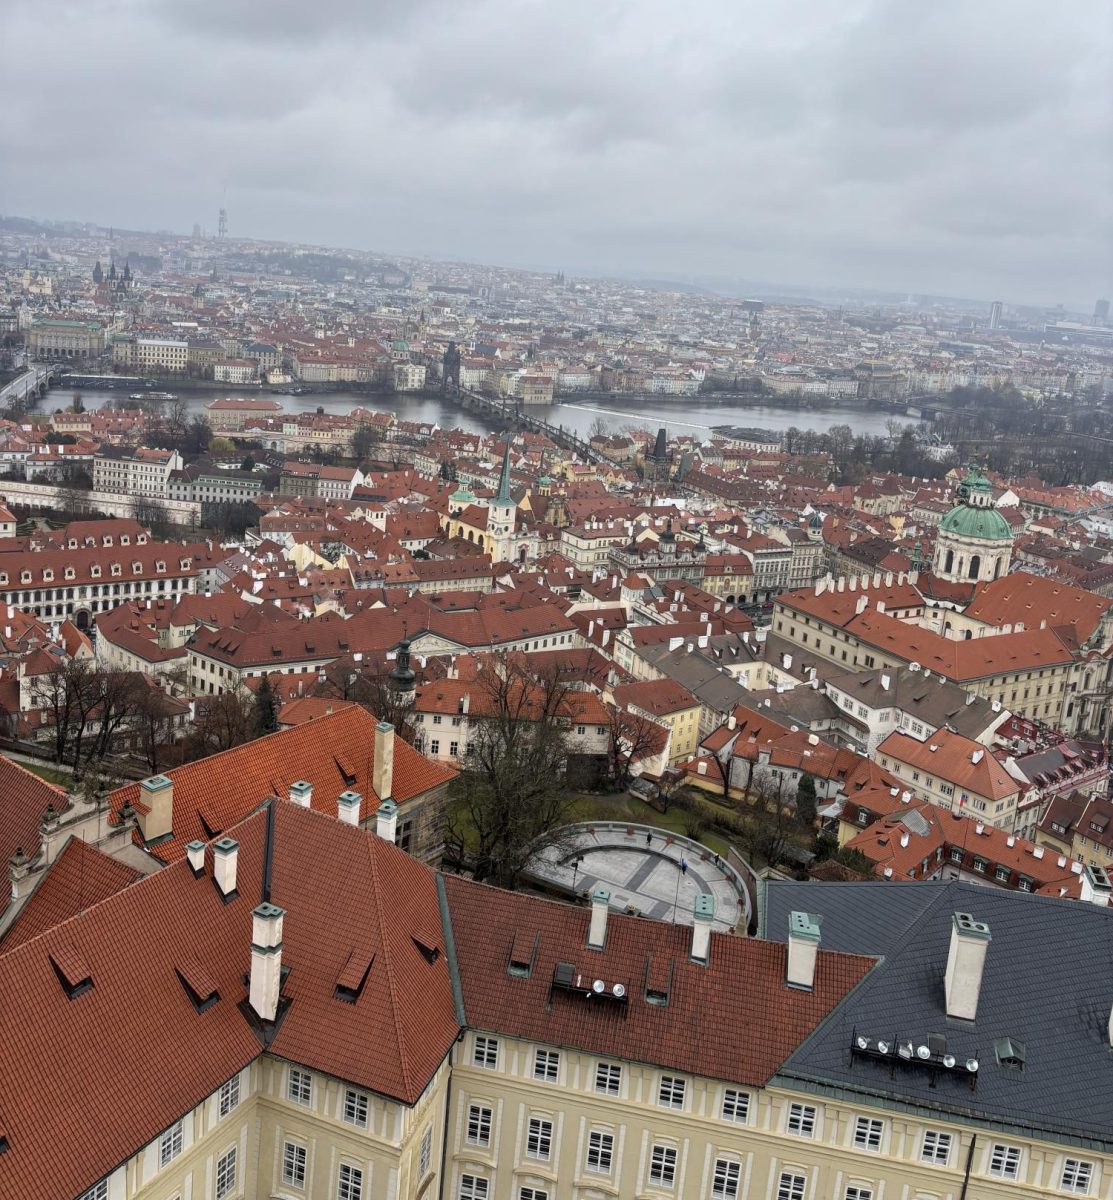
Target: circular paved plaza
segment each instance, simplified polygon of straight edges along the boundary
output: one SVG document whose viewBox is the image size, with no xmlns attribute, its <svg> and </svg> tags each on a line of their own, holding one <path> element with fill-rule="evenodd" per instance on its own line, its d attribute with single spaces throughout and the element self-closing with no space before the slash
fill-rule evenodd
<svg viewBox="0 0 1113 1200">
<path fill-rule="evenodd" d="M 568 828 L 559 844 L 541 853 L 530 873 L 543 882 L 579 895 L 603 887 L 610 893 L 611 908 L 677 923 L 692 923 L 695 899 L 701 892 L 713 895 L 715 904 L 713 928 L 727 932 L 738 926 L 744 931 L 748 922 L 748 901 L 743 885 L 732 868 L 706 847 L 683 836 L 644 826 L 598 821 Z"/>
</svg>

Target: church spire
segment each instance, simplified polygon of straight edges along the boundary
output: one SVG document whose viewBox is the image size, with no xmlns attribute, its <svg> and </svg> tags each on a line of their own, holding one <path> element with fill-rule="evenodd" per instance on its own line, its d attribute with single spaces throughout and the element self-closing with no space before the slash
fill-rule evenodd
<svg viewBox="0 0 1113 1200">
<path fill-rule="evenodd" d="M 511 440 L 509 435 L 505 449 L 498 490 L 493 502 L 496 505 L 504 505 L 513 506 L 514 502 L 510 493 L 510 454 Z"/>
</svg>

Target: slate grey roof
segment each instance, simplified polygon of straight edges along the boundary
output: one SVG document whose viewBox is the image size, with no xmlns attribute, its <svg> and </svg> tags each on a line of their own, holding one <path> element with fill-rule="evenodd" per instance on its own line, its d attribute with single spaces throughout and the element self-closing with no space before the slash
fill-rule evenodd
<svg viewBox="0 0 1113 1200">
<path fill-rule="evenodd" d="M 975 741 L 985 730 L 1003 719 L 1004 713 L 993 710 L 991 701 L 981 697 L 971 699 L 964 688 L 934 673 L 904 669 L 888 671 L 869 670 L 827 677 L 829 684 L 874 710 L 895 707 L 937 729 L 947 726 Z M 889 688 L 882 687 L 883 676 L 889 678 Z"/>
<path fill-rule="evenodd" d="M 689 652 L 685 646 L 670 652 L 667 642 L 640 648 L 639 655 L 663 674 L 688 689 L 704 704 L 716 712 L 727 714 L 750 694 L 734 677 L 724 672 L 721 667 L 751 662 L 754 656 L 750 647 L 734 634 L 712 636 L 707 650 L 696 648 Z"/>
<path fill-rule="evenodd" d="M 1107 1152 L 1113 1149 L 1113 1058 L 1107 1031 L 1113 996 L 1113 911 L 1083 902 L 1024 895 L 953 881 L 933 883 L 767 883 L 762 921 L 772 939 L 786 940 L 789 911 L 802 910 L 820 915 L 823 947 L 884 956 L 877 966 L 785 1064 L 777 1078 L 824 1093 L 854 1094 L 861 1103 L 923 1110 Z M 946 1018 L 943 982 L 955 912 L 969 912 L 992 932 L 975 1023 Z M 963 1061 L 973 1055 L 981 1063 L 975 1089 L 960 1072 L 931 1072 L 921 1067 L 891 1067 L 848 1053 L 854 1035 L 911 1041 L 918 1045 L 934 1033 L 946 1035 L 948 1051 Z M 994 1045 L 1005 1038 L 1025 1044 L 1028 1058 L 1023 1070 L 998 1065 Z"/>
</svg>

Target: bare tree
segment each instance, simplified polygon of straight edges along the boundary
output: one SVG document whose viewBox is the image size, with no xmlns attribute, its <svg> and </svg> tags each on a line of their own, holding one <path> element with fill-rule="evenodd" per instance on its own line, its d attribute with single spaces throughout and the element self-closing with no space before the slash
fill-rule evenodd
<svg viewBox="0 0 1113 1200">
<path fill-rule="evenodd" d="M 95 665 L 88 659 L 69 659 L 60 655 L 49 669 L 34 676 L 30 688 L 31 705 L 43 713 L 51 729 L 53 755 L 55 762 L 79 761 L 86 730 L 93 703 Z"/>
<path fill-rule="evenodd" d="M 569 750 L 569 686 L 552 673 L 538 680 L 517 663 L 502 656 L 479 683 L 484 693 L 480 714 L 469 717 L 467 765 L 450 787 L 445 840 L 459 858 L 470 861 L 475 878 L 514 889 L 524 872 L 542 850 L 557 843 L 560 829 L 567 821 L 573 800 L 563 781 Z"/>
<path fill-rule="evenodd" d="M 619 789 L 627 787 L 631 781 L 633 764 L 649 754 L 660 745 L 665 731 L 658 723 L 647 717 L 615 706 L 609 708 L 608 735 L 608 770 L 612 785 Z"/>
<path fill-rule="evenodd" d="M 256 734 L 256 718 L 254 701 L 250 694 L 237 691 L 224 693 L 205 700 L 198 714 L 191 743 L 192 757 L 202 757 L 235 747 L 253 739 Z"/>
<path fill-rule="evenodd" d="M 338 660 L 324 668 L 324 680 L 317 685 L 318 694 L 328 695 L 359 704 L 379 720 L 390 723 L 398 735 L 411 745 L 416 737 L 412 700 L 393 686 L 389 669 L 355 664 L 349 661 Z"/>
</svg>

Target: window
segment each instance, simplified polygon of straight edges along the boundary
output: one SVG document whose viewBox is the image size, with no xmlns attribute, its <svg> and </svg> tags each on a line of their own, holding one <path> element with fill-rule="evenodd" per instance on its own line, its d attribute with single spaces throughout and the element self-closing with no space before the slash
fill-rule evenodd
<svg viewBox="0 0 1113 1200">
<path fill-rule="evenodd" d="M 951 861 L 957 863 L 961 864 L 964 857 L 964 852 L 962 848 L 958 847 L 951 848 L 950 855 Z"/>
<path fill-rule="evenodd" d="M 658 1100 L 659 1105 L 676 1109 L 683 1109 L 686 1086 L 686 1081 L 682 1078 L 665 1075 L 660 1078 Z"/>
<path fill-rule="evenodd" d="M 858 1148 L 873 1151 L 880 1151 L 884 1124 L 883 1120 L 871 1118 L 858 1117 L 855 1124 L 854 1135 L 854 1145 Z"/>
<path fill-rule="evenodd" d="M 548 1194 L 545 1190 L 529 1186 L 524 1186 L 519 1189 L 518 1196 L 518 1200 L 548 1200 Z"/>
<path fill-rule="evenodd" d="M 995 877 L 997 881 L 1008 883 L 1010 876 L 1010 872 L 1008 868 L 1000 866 L 995 868 Z"/>
<path fill-rule="evenodd" d="M 1001 1144 L 993 1144 L 991 1152 L 988 1173 L 992 1176 L 1013 1180 L 1018 1179 L 1020 1160 L 1020 1148 Z"/>
<path fill-rule="evenodd" d="M 476 1037 L 473 1059 L 473 1064 L 480 1067 L 493 1069 L 497 1067 L 498 1055 L 498 1039 L 480 1035 Z"/>
<path fill-rule="evenodd" d="M 873 1200 L 873 1191 L 872 1187 L 860 1185 L 851 1185 L 846 1188 L 845 1195 L 845 1200 Z"/>
<path fill-rule="evenodd" d="M 466 1134 L 466 1139 L 469 1144 L 486 1147 L 490 1145 L 490 1140 L 493 1112 L 489 1107 L 473 1104 L 469 1106 Z"/>
<path fill-rule="evenodd" d="M 361 1169 L 347 1164 L 341 1163 L 339 1170 L 337 1192 L 337 1200 L 362 1200 L 363 1194 L 363 1174 Z"/>
<path fill-rule="evenodd" d="M 216 1166 L 215 1195 L 217 1200 L 223 1200 L 232 1193 L 236 1186 L 237 1178 L 237 1149 L 233 1146 L 224 1156 L 219 1159 Z"/>
<path fill-rule="evenodd" d="M 740 1163 L 733 1161 L 720 1159 L 715 1162 L 711 1192 L 711 1196 L 716 1200 L 735 1200 L 739 1193 L 740 1175 Z"/>
<path fill-rule="evenodd" d="M 108 1194 L 108 1185 L 106 1180 L 102 1180 L 95 1185 L 80 1196 L 77 1200 L 107 1200 Z"/>
<path fill-rule="evenodd" d="M 555 1082 L 558 1076 L 559 1062 L 559 1052 L 539 1049 L 535 1053 L 533 1075 L 535 1079 L 550 1082 Z"/>
<path fill-rule="evenodd" d="M 180 1120 L 161 1134 L 159 1141 L 159 1167 L 165 1167 L 182 1152 L 183 1144 L 183 1122 Z"/>
<path fill-rule="evenodd" d="M 611 1171 L 612 1166 L 614 1138 L 611 1133 L 592 1129 L 589 1134 L 586 1162 L 586 1169 L 591 1172 L 607 1174 Z"/>
<path fill-rule="evenodd" d="M 620 1090 L 621 1078 L 621 1066 L 614 1064 L 601 1062 L 597 1064 L 595 1079 L 595 1088 L 596 1092 L 617 1096 Z"/>
<path fill-rule="evenodd" d="M 949 1160 L 952 1141 L 952 1135 L 946 1132 L 929 1130 L 924 1133 L 921 1156 L 923 1162 L 939 1165 L 946 1165 Z"/>
<path fill-rule="evenodd" d="M 780 1176 L 775 1200 L 804 1200 L 805 1194 L 806 1180 L 804 1176 L 788 1171 L 783 1171 Z"/>
<path fill-rule="evenodd" d="M 553 1126 L 550 1120 L 538 1117 L 530 1117 L 527 1134 L 526 1153 L 527 1157 L 543 1160 L 548 1160 L 551 1152 Z"/>
<path fill-rule="evenodd" d="M 442 718 L 441 714 L 434 714 L 432 718 L 432 725 L 437 726 L 442 725 Z"/>
<path fill-rule="evenodd" d="M 675 1148 L 658 1145 L 653 1145 L 651 1152 L 649 1175 L 650 1183 L 666 1187 L 672 1187 L 675 1180 L 677 1153 Z"/>
<path fill-rule="evenodd" d="M 750 1093 L 729 1088 L 724 1091 L 721 1115 L 723 1119 L 740 1123 L 744 1123 L 748 1121 L 750 1102 Z"/>
<path fill-rule="evenodd" d="M 303 1146 L 290 1142 L 285 1142 L 283 1148 L 282 1180 L 284 1184 L 299 1188 L 304 1188 L 306 1179 L 307 1149 Z"/>
<path fill-rule="evenodd" d="M 240 1096 L 240 1076 L 237 1074 L 221 1086 L 219 1093 L 219 1117 L 225 1117 L 239 1104 Z"/>
<path fill-rule="evenodd" d="M 1089 1192 L 1093 1173 L 1093 1164 L 1088 1161 L 1071 1158 L 1065 1158 L 1060 1183 L 1061 1190 L 1079 1194 L 1085 1194 Z"/>
<path fill-rule="evenodd" d="M 345 1122 L 362 1128 L 366 1128 L 368 1121 L 368 1098 L 366 1094 L 350 1089 L 345 1090 L 343 1117 Z"/>
<path fill-rule="evenodd" d="M 419 1159 L 419 1179 L 424 1177 L 429 1171 L 431 1164 L 432 1126 L 425 1130 L 420 1144 Z"/>
<path fill-rule="evenodd" d="M 486 1178 L 474 1176 L 469 1174 L 462 1174 L 461 1179 L 458 1200 L 487 1200 L 489 1193 L 489 1182 Z"/>
<path fill-rule="evenodd" d="M 287 1094 L 288 1099 L 303 1105 L 310 1105 L 312 1097 L 312 1077 L 310 1073 L 291 1067 L 289 1072 Z"/>
<path fill-rule="evenodd" d="M 789 1107 L 787 1122 L 787 1131 L 802 1137 L 812 1137 L 815 1131 L 817 1111 L 814 1106 L 796 1103 L 792 1103 Z"/>
<path fill-rule="evenodd" d="M 440 749 L 440 743 L 439 739 L 432 739 L 430 742 L 430 754 L 434 756 L 439 755 Z"/>
</svg>

